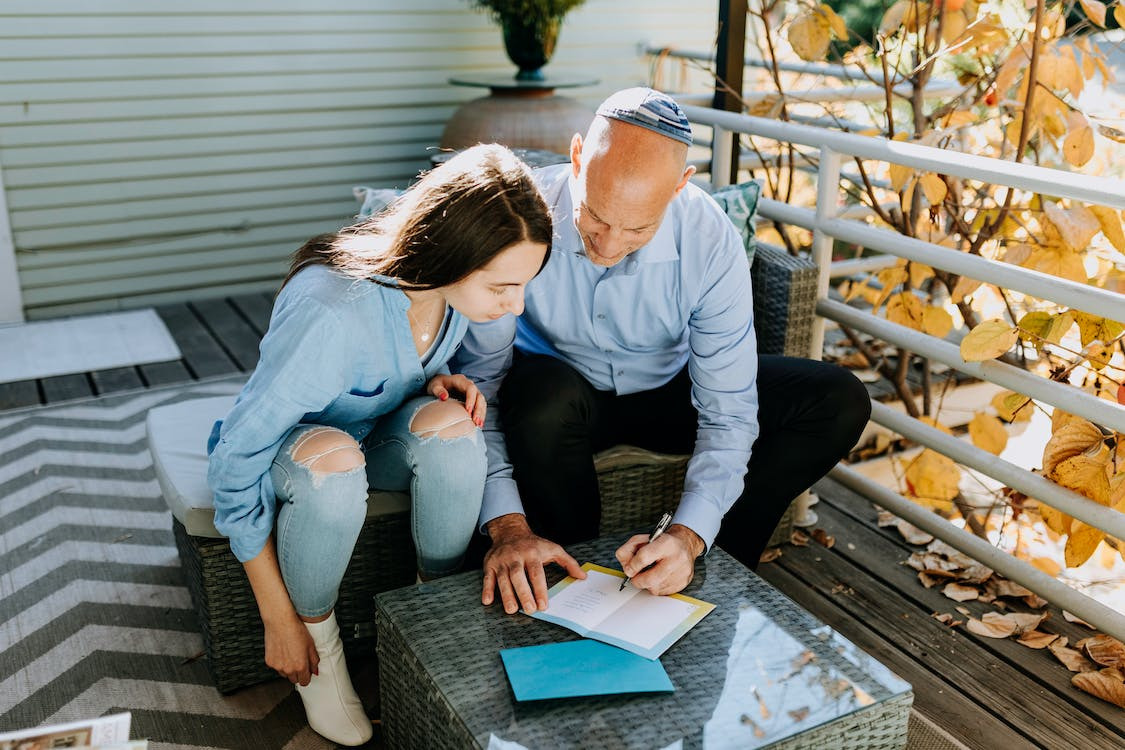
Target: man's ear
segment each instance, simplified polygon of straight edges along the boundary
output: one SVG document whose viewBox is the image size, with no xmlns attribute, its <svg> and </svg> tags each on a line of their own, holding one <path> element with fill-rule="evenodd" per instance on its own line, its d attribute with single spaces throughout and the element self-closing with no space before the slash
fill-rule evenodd
<svg viewBox="0 0 1125 750">
<path fill-rule="evenodd" d="M 673 194 L 674 196 L 683 190 L 691 177 L 695 174 L 696 170 L 695 166 L 688 166 L 685 170 L 683 175 L 680 181 L 676 187 Z"/>
<path fill-rule="evenodd" d="M 572 174 L 575 178 L 579 175 L 581 160 L 581 155 L 583 143 L 582 137 L 579 133 L 575 133 L 572 138 L 570 146 L 570 157 Z"/>
</svg>

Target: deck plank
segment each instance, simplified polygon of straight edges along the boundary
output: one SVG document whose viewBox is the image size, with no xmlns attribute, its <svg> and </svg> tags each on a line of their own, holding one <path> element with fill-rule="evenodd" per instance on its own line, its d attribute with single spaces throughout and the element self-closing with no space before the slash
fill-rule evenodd
<svg viewBox="0 0 1125 750">
<path fill-rule="evenodd" d="M 1070 673 L 1048 654 L 1039 653 L 1010 642 L 977 638 L 960 629 L 953 631 L 930 617 L 933 610 L 952 611 L 956 603 L 917 584 L 912 572 L 899 565 L 905 556 L 890 552 L 888 539 L 832 507 L 831 493 L 821 492 L 820 526 L 838 539 L 831 551 L 813 543 L 808 548 L 788 547 L 776 564 L 820 594 L 811 610 L 850 637 L 858 622 L 878 632 L 882 638 L 923 667 L 954 683 L 970 700 L 989 713 L 999 717 L 1027 740 L 1048 747 L 1118 748 L 1125 742 L 1114 707 L 1088 709 L 1087 696 L 1069 685 Z M 920 592 L 936 595 L 946 602 L 935 608 L 920 600 Z M 859 555 L 866 555 L 871 570 L 855 561 Z M 957 727 L 941 726 L 960 738 Z"/>
<path fill-rule="evenodd" d="M 263 336 L 268 328 L 273 308 L 272 299 L 260 294 L 251 294 L 231 297 L 230 301 L 234 308 L 246 318 L 254 329 L 259 339 Z"/>
<path fill-rule="evenodd" d="M 164 321 L 182 353 L 184 362 L 190 374 L 197 378 L 201 378 L 239 372 L 240 368 L 232 360 L 186 303 L 156 307 L 157 312 Z"/>
<path fill-rule="evenodd" d="M 135 366 L 129 366 L 96 371 L 90 373 L 97 395 L 112 393 L 141 389 L 146 386 Z"/>
<path fill-rule="evenodd" d="M 44 378 L 40 382 L 46 403 L 53 403 L 89 397 L 95 395 L 91 382 L 86 373 L 75 373 Z"/>
<path fill-rule="evenodd" d="M 41 404 L 39 389 L 35 380 L 26 380 L 6 383 L 0 383 L 0 410 L 9 409 L 14 409 L 29 406 L 35 406 Z"/>
<path fill-rule="evenodd" d="M 241 371 L 252 371 L 256 365 L 259 357 L 258 343 L 261 337 L 254 329 L 235 309 L 227 299 L 213 299 L 189 303 L 189 307 L 195 312 L 214 336 L 223 349 L 234 361 Z"/>
<path fill-rule="evenodd" d="M 142 377 L 149 386 L 156 386 L 192 382 L 192 377 L 183 360 L 171 361 L 137 365 Z"/>
</svg>

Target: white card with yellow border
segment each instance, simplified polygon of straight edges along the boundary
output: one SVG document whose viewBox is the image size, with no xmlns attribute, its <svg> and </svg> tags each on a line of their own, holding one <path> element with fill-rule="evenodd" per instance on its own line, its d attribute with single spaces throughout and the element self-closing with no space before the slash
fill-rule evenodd
<svg viewBox="0 0 1125 750">
<path fill-rule="evenodd" d="M 588 577 L 582 581 L 569 576 L 549 589 L 549 604 L 546 610 L 535 612 L 530 616 L 566 627 L 586 637 L 619 647 L 649 659 L 656 659 L 715 608 L 714 604 L 679 594 L 659 596 L 628 586 L 620 590 L 624 572 L 587 562 L 583 565 Z"/>
</svg>

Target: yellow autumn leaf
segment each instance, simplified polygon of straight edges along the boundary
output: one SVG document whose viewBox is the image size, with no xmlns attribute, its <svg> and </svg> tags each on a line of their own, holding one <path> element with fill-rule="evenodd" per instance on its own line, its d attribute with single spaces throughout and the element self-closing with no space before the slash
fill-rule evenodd
<svg viewBox="0 0 1125 750">
<path fill-rule="evenodd" d="M 1098 0 L 1079 0 L 1080 4 L 1088 18 L 1099 27 L 1106 28 L 1106 5 Z"/>
<path fill-rule="evenodd" d="M 980 287 L 984 282 L 964 276 L 960 276 L 951 293 L 951 299 L 953 303 L 958 304 L 962 302 Z"/>
<path fill-rule="evenodd" d="M 1007 323 L 998 319 L 992 319 L 979 324 L 969 332 L 961 342 L 960 351 L 962 358 L 965 362 L 982 361 L 997 358 L 1011 349 L 1018 339 L 1018 331 Z"/>
<path fill-rule="evenodd" d="M 947 502 L 958 496 L 961 471 L 951 459 L 930 449 L 926 449 L 910 462 L 905 472 L 905 477 L 909 485 L 908 492 L 917 499 L 933 503 Z"/>
<path fill-rule="evenodd" d="M 1089 451 L 1095 451 L 1103 444 L 1104 436 L 1098 427 L 1089 421 L 1073 415 L 1067 415 L 1060 425 L 1053 433 L 1044 448 L 1042 463 L 1044 474 L 1051 474 L 1059 464 L 1068 459 L 1086 454 Z"/>
<path fill-rule="evenodd" d="M 1035 270 L 1051 275 L 1085 284 L 1088 280 L 1085 268 L 1079 253 L 1062 245 L 1052 245 L 1033 250 L 1025 266 L 1030 269 Z"/>
<path fill-rule="evenodd" d="M 917 262 L 909 262 L 909 276 L 912 288 L 920 288 L 923 283 L 928 279 L 934 276 L 933 268 L 927 265 Z"/>
<path fill-rule="evenodd" d="M 788 30 L 788 39 L 794 50 L 803 60 L 811 62 L 818 62 L 823 60 L 828 50 L 830 40 L 829 23 L 823 14 L 814 10 L 806 12 L 791 23 Z"/>
<path fill-rule="evenodd" d="M 945 182 L 938 174 L 928 173 L 921 176 L 919 183 L 927 200 L 930 205 L 940 205 L 947 193 L 947 187 Z"/>
<path fill-rule="evenodd" d="M 1050 472 L 1050 477 L 1059 484 L 1103 505 L 1109 505 L 1109 482 L 1106 472 L 1107 460 L 1081 454 L 1062 461 Z"/>
<path fill-rule="evenodd" d="M 1070 516 L 1050 506 L 1040 503 L 1038 507 L 1038 512 L 1041 517 L 1048 528 L 1060 535 L 1069 535 L 1074 519 Z"/>
<path fill-rule="evenodd" d="M 977 115 L 969 110 L 953 110 L 947 114 L 941 126 L 946 129 L 955 129 L 971 125 L 975 125 L 978 119 Z"/>
<path fill-rule="evenodd" d="M 822 3 L 819 7 L 820 11 L 828 21 L 829 27 L 834 37 L 839 40 L 847 40 L 848 34 L 845 21 L 828 5 Z"/>
<path fill-rule="evenodd" d="M 942 23 L 942 40 L 947 44 L 951 44 L 960 38 L 964 33 L 968 25 L 968 20 L 961 11 L 950 11 L 943 14 Z"/>
<path fill-rule="evenodd" d="M 876 278 L 884 289 L 893 289 L 907 280 L 908 274 L 906 268 L 899 266 L 893 266 L 881 270 L 876 274 Z"/>
<path fill-rule="evenodd" d="M 886 34 L 896 31 L 900 28 L 907 13 L 911 8 L 912 0 L 899 0 L 889 7 L 880 22 L 879 33 Z"/>
<path fill-rule="evenodd" d="M 1056 344 L 1060 343 L 1062 338 L 1074 323 L 1074 314 L 1069 311 L 1059 314 L 1052 314 L 1042 311 L 1034 311 L 1026 314 L 1020 319 L 1019 324 L 1021 338 L 1027 339 L 1039 347 L 1044 341 Z"/>
<path fill-rule="evenodd" d="M 1122 227 L 1122 219 L 1118 212 L 1106 206 L 1090 205 L 1089 209 L 1097 219 L 1101 227 L 1102 232 L 1118 252 L 1125 253 L 1125 232 Z"/>
<path fill-rule="evenodd" d="M 953 319 L 949 312 L 939 306 L 927 306 L 923 309 L 922 328 L 923 332 L 938 338 L 943 338 L 949 334 L 953 326 Z"/>
<path fill-rule="evenodd" d="M 889 178 L 892 189 L 897 192 L 901 191 L 914 174 L 914 170 L 910 167 L 892 163 L 888 166 Z"/>
<path fill-rule="evenodd" d="M 997 417 L 980 412 L 974 415 L 968 426 L 969 433 L 973 443 L 979 448 L 995 455 L 999 455 L 1005 449 L 1008 439 L 1008 434 L 1003 425 Z"/>
<path fill-rule="evenodd" d="M 1025 421 L 1030 420 L 1034 408 L 1029 398 L 1021 394 L 1010 391 L 1001 391 L 991 399 L 990 404 L 997 412 L 1001 419 L 1008 422 Z"/>
<path fill-rule="evenodd" d="M 923 304 L 913 292 L 907 291 L 892 296 L 887 305 L 886 317 L 888 321 L 920 331 L 922 330 L 923 318 Z"/>
<path fill-rule="evenodd" d="M 1090 526 L 1080 521 L 1074 520 L 1065 546 L 1064 557 L 1066 566 L 1070 568 L 1081 566 L 1089 559 L 1105 536 L 1101 530 Z"/>
<path fill-rule="evenodd" d="M 1125 326 L 1118 322 L 1079 311 L 1072 311 L 1079 326 L 1081 343 L 1084 347 L 1095 341 L 1100 341 L 1104 343 L 1109 343 L 1114 341 L 1125 332 Z"/>
<path fill-rule="evenodd" d="M 1115 351 L 1114 345 L 1108 345 L 1096 342 L 1090 345 L 1085 352 L 1089 365 L 1096 371 L 1100 371 L 1107 366 Z"/>
<path fill-rule="evenodd" d="M 1118 23 L 1119 26 L 1125 28 L 1125 5 L 1119 0 L 1115 6 L 1113 12 L 1114 17 Z"/>
<path fill-rule="evenodd" d="M 1084 251 L 1088 248 L 1090 240 L 1102 229 L 1097 217 L 1084 205 L 1075 205 L 1068 209 L 1063 208 L 1056 203 L 1044 202 L 1043 209 L 1045 216 L 1062 241 L 1068 248 L 1078 251 Z"/>
<path fill-rule="evenodd" d="M 1093 157 L 1095 145 L 1093 131 L 1085 117 L 1082 113 L 1073 111 L 1067 114 L 1067 133 L 1063 143 L 1062 153 L 1067 162 L 1073 166 L 1083 166 Z"/>
</svg>

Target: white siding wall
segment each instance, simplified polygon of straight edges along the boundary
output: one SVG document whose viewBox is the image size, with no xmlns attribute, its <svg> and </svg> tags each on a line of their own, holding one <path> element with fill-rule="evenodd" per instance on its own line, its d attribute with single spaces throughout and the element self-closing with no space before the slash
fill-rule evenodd
<svg viewBox="0 0 1125 750">
<path fill-rule="evenodd" d="M 447 85 L 450 74 L 515 72 L 503 53 L 499 29 L 461 0 L 198 0 L 186 3 L 149 0 L 0 0 L 0 174 L 6 194 L 23 305 L 29 318 L 133 306 L 275 287 L 289 254 L 309 235 L 338 228 L 357 209 L 349 191 L 353 184 L 404 185 L 427 163 L 427 149 L 438 143 L 444 122 L 458 104 L 483 92 Z M 568 93 L 592 106 L 609 91 L 648 80 L 648 63 L 636 51 L 640 41 L 704 50 L 713 46 L 718 0 L 590 0 L 566 18 L 555 59 L 547 70 L 600 77 L 601 85 Z"/>
</svg>

